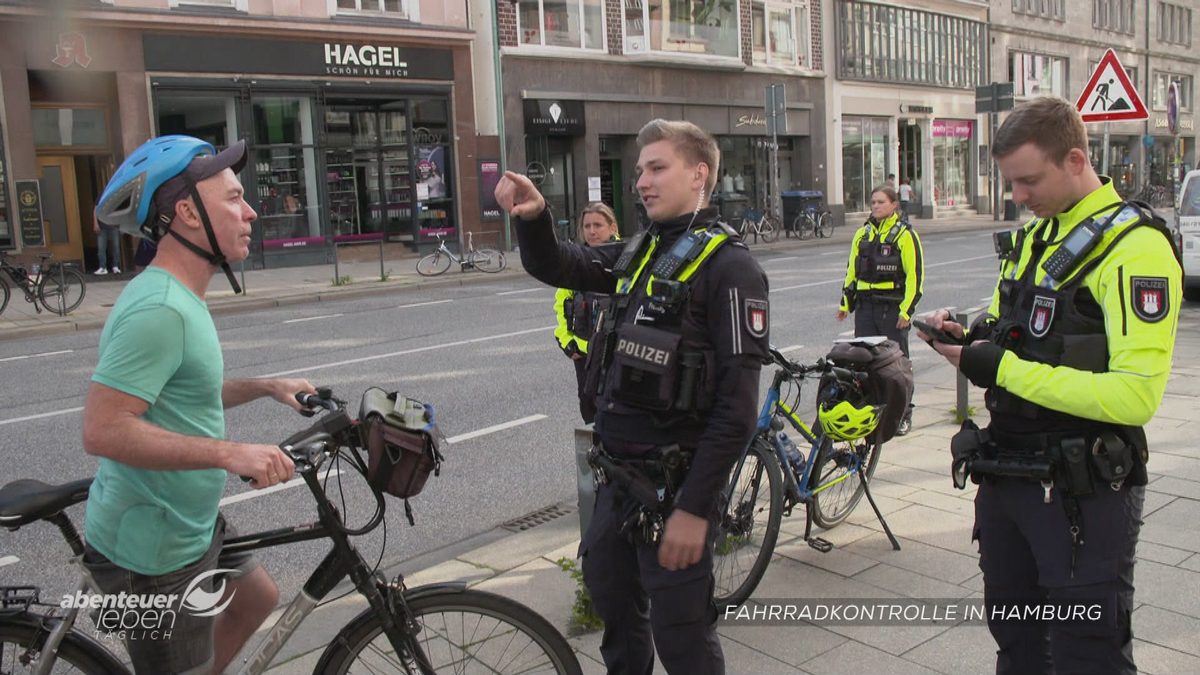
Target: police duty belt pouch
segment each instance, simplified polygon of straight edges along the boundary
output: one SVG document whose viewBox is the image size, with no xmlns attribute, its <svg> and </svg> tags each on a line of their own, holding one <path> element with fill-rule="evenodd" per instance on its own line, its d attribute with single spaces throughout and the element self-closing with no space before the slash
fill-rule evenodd
<svg viewBox="0 0 1200 675">
<path fill-rule="evenodd" d="M 624 324 L 617 331 L 615 348 L 607 377 L 606 393 L 622 403 L 650 410 L 661 411 L 671 410 L 676 400 L 679 349 L 682 336 L 678 334 L 643 325 Z"/>
<path fill-rule="evenodd" d="M 435 421 L 432 406 L 377 388 L 370 388 L 364 394 L 360 410 L 359 423 L 360 435 L 368 453 L 368 483 L 376 490 L 406 500 L 419 494 L 423 489 L 430 474 L 438 475 L 443 457 L 439 449 L 444 438 Z"/>
<path fill-rule="evenodd" d="M 911 362 L 903 353 L 898 343 L 892 340 L 867 338 L 838 341 L 825 358 L 837 367 L 866 372 L 869 378 L 864 391 L 868 404 L 885 407 L 878 426 L 868 439 L 871 443 L 881 444 L 894 437 L 901 421 L 907 412 L 914 390 L 913 372 Z M 827 384 L 824 380 L 833 377 L 827 374 L 820 385 L 823 391 Z"/>
</svg>

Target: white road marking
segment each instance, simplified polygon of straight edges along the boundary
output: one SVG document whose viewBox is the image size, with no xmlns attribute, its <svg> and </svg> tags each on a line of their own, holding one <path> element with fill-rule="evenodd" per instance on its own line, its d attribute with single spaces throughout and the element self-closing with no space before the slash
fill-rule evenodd
<svg viewBox="0 0 1200 675">
<path fill-rule="evenodd" d="M 8 556 L 0 557 L 0 567 L 2 567 L 14 564 L 20 561 L 20 560 L 17 556 Z"/>
<path fill-rule="evenodd" d="M 73 353 L 74 350 L 62 350 L 50 352 L 10 357 L 0 358 L 0 362 L 5 362 L 50 356 Z"/>
<path fill-rule="evenodd" d="M 62 410 L 38 414 L 12 419 L 0 420 L 0 425 L 4 425 L 17 423 L 27 421 L 84 411 L 84 407 L 76 407 Z"/>
<path fill-rule="evenodd" d="M 926 268 L 940 267 L 950 265 L 957 265 L 963 263 L 986 259 L 995 259 L 995 254 L 989 254 L 969 258 L 925 265 Z"/>
<path fill-rule="evenodd" d="M 264 496 L 287 489 L 306 485 L 303 479 L 297 476 L 290 481 L 259 490 L 254 490 L 229 496 L 223 499 L 218 503 L 220 507 Z M 333 477 L 345 473 L 343 470 L 333 470 L 329 472 L 328 477 Z M 322 471 L 322 480 L 326 477 Z"/>
<path fill-rule="evenodd" d="M 770 289 L 770 293 L 780 292 L 828 284 L 838 284 L 843 283 L 844 279 L 832 279 L 827 280 L 777 288 Z"/>
<path fill-rule="evenodd" d="M 993 299 L 993 296 L 987 296 L 979 299 L 980 302 L 990 303 Z"/>
<path fill-rule="evenodd" d="M 778 349 L 778 352 L 785 353 L 802 349 L 805 347 L 802 345 L 794 345 Z"/>
<path fill-rule="evenodd" d="M 536 414 L 508 422 L 496 425 L 475 431 L 447 438 L 447 442 L 452 444 L 457 443 L 475 438 L 548 418 L 546 414 Z"/>
<path fill-rule="evenodd" d="M 502 296 L 520 294 L 535 292 L 544 290 L 547 287 L 538 287 L 536 288 L 517 290 L 513 291 L 501 292 L 496 293 L 497 296 Z"/>
<path fill-rule="evenodd" d="M 834 250 L 836 251 L 830 251 L 822 252 L 817 255 L 821 256 L 826 256 L 837 255 L 841 253 L 841 251 L 840 251 Z"/>
<path fill-rule="evenodd" d="M 283 324 L 289 324 L 333 318 L 344 316 L 339 312 L 338 314 L 326 315 L 311 317 L 288 320 L 281 322 Z"/>
<path fill-rule="evenodd" d="M 409 304 L 398 306 L 394 309 L 401 309 L 435 305 L 450 303 L 454 301 L 453 299 L 442 299 L 444 300 L 422 302 Z"/>
<path fill-rule="evenodd" d="M 964 235 L 965 236 L 958 236 L 948 237 L 944 239 L 941 240 L 945 242 L 960 240 L 968 238 L 968 237 Z"/>
<path fill-rule="evenodd" d="M 796 256 L 784 256 L 786 257 L 773 258 L 763 261 L 764 264 L 768 263 L 786 261 L 791 261 L 799 258 Z"/>
<path fill-rule="evenodd" d="M 849 330 L 851 331 L 846 331 L 838 334 L 840 338 L 841 337 L 844 337 L 853 336 L 855 332 L 854 330 Z"/>
<path fill-rule="evenodd" d="M 983 307 L 971 307 L 973 308 L 969 308 L 964 312 L 967 314 L 972 314 L 977 312 L 983 309 Z"/>
<path fill-rule="evenodd" d="M 263 378 L 272 378 L 299 373 L 372 361 L 400 356 L 456 347 L 529 334 L 553 330 L 556 326 L 551 326 L 464 340 L 432 345 L 382 354 L 322 364 L 317 364 L 259 376 Z"/>
</svg>

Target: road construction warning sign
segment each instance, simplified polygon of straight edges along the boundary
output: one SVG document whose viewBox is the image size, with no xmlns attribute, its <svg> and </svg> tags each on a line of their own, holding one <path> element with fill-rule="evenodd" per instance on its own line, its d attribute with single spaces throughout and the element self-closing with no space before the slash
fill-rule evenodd
<svg viewBox="0 0 1200 675">
<path fill-rule="evenodd" d="M 1112 49 L 1108 49 L 1092 74 L 1077 103 L 1077 108 L 1085 122 L 1097 122 L 1147 119 L 1148 113 L 1128 75 Z"/>
</svg>

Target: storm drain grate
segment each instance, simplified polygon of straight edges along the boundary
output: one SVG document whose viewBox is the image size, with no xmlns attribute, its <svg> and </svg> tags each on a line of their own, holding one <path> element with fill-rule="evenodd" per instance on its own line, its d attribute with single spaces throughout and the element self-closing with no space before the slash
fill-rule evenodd
<svg viewBox="0 0 1200 675">
<path fill-rule="evenodd" d="M 570 507 L 562 504 L 557 504 L 543 508 L 521 517 L 502 523 L 501 528 L 514 532 L 526 531 L 569 514 L 574 510 Z"/>
</svg>

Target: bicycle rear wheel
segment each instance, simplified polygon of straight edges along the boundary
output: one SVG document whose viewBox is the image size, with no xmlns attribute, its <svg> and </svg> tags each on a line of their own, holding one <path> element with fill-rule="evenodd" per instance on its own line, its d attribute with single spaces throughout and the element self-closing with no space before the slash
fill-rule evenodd
<svg viewBox="0 0 1200 675">
<path fill-rule="evenodd" d="M 129 675 L 129 671 L 112 655 L 95 642 L 73 629 L 65 637 L 58 650 L 55 664 L 50 671 L 53 675 L 80 673 L 90 675 Z M 0 673 L 11 675 L 30 673 L 49 634 L 47 630 L 38 625 L 22 621 L 3 619 L 0 623 Z"/>
<path fill-rule="evenodd" d="M 832 214 L 827 211 L 822 213 L 818 220 L 817 231 L 818 236 L 824 238 L 828 238 L 832 236 L 834 229 L 834 224 Z"/>
<path fill-rule="evenodd" d="M 775 453 L 763 437 L 759 436 L 752 441 L 745 458 L 721 496 L 721 518 L 719 523 L 714 554 L 714 599 L 719 609 L 743 604 L 753 592 L 764 575 L 778 537 L 783 507 L 783 477 Z"/>
<path fill-rule="evenodd" d="M 504 254 L 496 249 L 488 248 L 483 248 L 475 251 L 472 257 L 475 268 L 482 272 L 489 273 L 497 273 L 506 268 L 506 260 Z"/>
<path fill-rule="evenodd" d="M 435 276 L 445 273 L 451 267 L 451 262 L 450 257 L 440 251 L 436 251 L 421 258 L 416 265 L 416 269 L 419 275 L 428 277 Z"/>
<path fill-rule="evenodd" d="M 529 674 L 582 675 L 581 666 L 566 639 L 546 620 L 522 604 L 494 594 L 472 590 L 421 595 L 419 587 L 406 603 L 421 630 L 415 640 L 436 673 L 504 675 Z M 360 615 L 337 636 L 314 670 L 314 675 L 358 673 L 406 673 L 383 629 L 377 616 L 369 610 Z"/>
<path fill-rule="evenodd" d="M 38 299 L 47 310 L 60 315 L 65 315 L 78 308 L 86 293 L 86 284 L 83 274 L 72 267 L 58 265 L 47 271 L 41 279 L 38 290 Z"/>
<path fill-rule="evenodd" d="M 814 232 L 814 224 L 811 216 L 807 213 L 802 213 L 795 218 L 794 225 L 797 235 L 800 240 L 805 240 L 813 236 Z"/>
<path fill-rule="evenodd" d="M 810 479 L 810 488 L 815 492 L 809 504 L 814 522 L 823 529 L 831 529 L 845 520 L 858 504 L 864 493 L 863 483 L 857 475 L 857 468 L 863 465 L 866 481 L 872 477 L 878 461 L 879 445 L 864 440 L 850 441 L 833 441 L 828 437 L 823 437 Z"/>
<path fill-rule="evenodd" d="M 775 216 L 766 216 L 760 223 L 760 228 L 759 235 L 764 243 L 774 243 L 778 238 L 782 229 L 782 224 Z"/>
<path fill-rule="evenodd" d="M 8 283 L 0 276 L 0 315 L 5 310 L 10 299 L 11 293 Z"/>
</svg>

